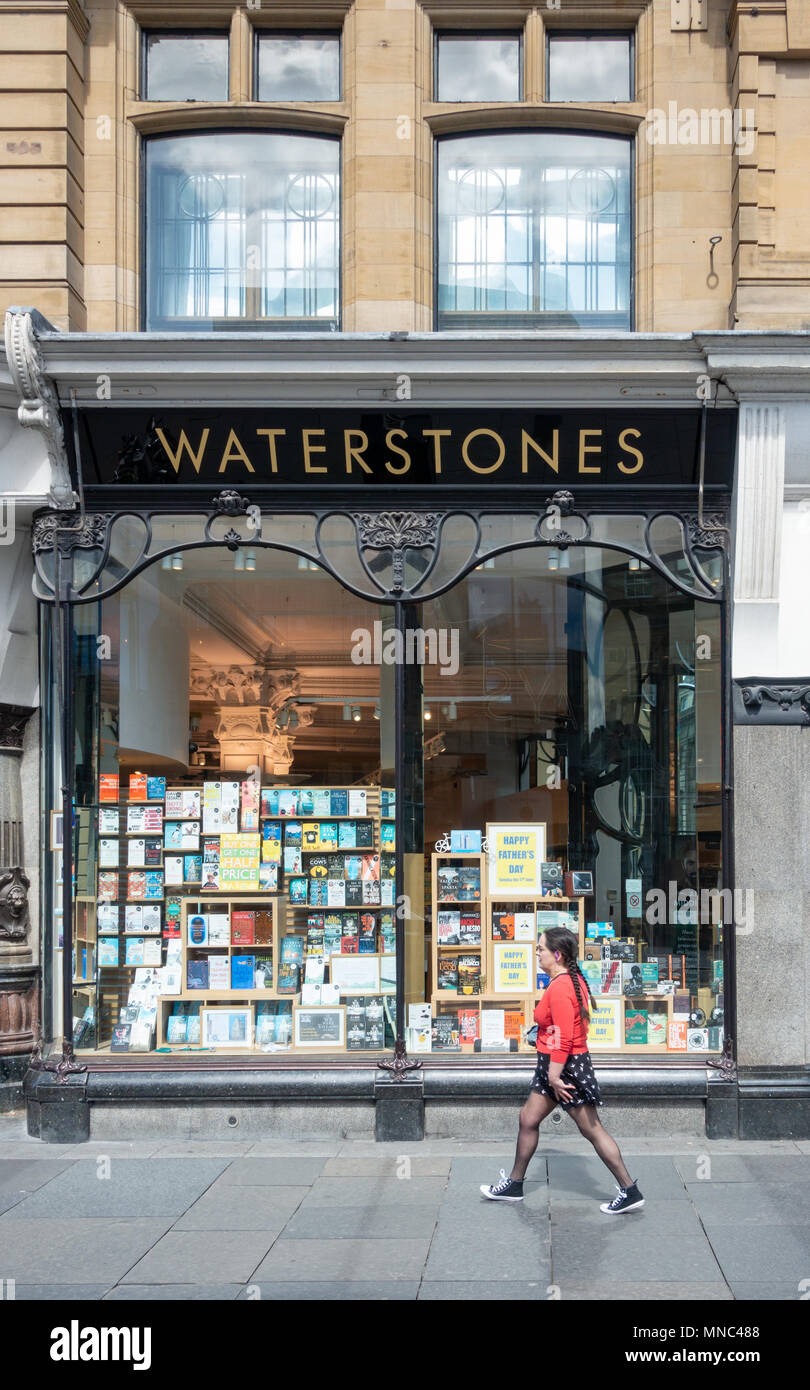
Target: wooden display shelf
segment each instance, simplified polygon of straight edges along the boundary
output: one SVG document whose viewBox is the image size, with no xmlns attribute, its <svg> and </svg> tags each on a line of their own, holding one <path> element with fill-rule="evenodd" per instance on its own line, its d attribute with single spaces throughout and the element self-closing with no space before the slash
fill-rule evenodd
<svg viewBox="0 0 810 1390">
<path fill-rule="evenodd" d="M 272 1000 L 290 1000 L 295 1001 L 300 993 L 280 993 L 276 990 L 260 989 L 234 989 L 229 991 L 224 989 L 214 991 L 206 990 L 184 990 L 179 994 L 158 996 L 162 1000 L 171 1001 L 208 1003 L 213 1000 L 223 1000 L 227 1002 Z"/>
</svg>

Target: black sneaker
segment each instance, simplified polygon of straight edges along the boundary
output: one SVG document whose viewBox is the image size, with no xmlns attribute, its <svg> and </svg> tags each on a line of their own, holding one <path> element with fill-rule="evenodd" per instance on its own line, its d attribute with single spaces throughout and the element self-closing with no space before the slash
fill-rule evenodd
<svg viewBox="0 0 810 1390">
<path fill-rule="evenodd" d="M 619 1214 L 640 1209 L 645 1205 L 645 1201 L 638 1188 L 637 1183 L 633 1183 L 628 1189 L 618 1187 L 618 1194 L 611 1202 L 600 1204 L 600 1210 L 607 1214 Z"/>
<path fill-rule="evenodd" d="M 500 1172 L 500 1180 L 497 1184 L 489 1186 L 481 1185 L 480 1190 L 483 1195 L 491 1200 L 515 1202 L 523 1200 L 523 1182 L 514 1180 L 506 1176 L 503 1168 Z"/>
</svg>

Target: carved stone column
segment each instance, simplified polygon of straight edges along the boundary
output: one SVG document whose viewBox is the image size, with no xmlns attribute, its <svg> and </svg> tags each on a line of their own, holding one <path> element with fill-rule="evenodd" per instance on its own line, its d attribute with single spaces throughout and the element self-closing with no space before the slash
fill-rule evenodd
<svg viewBox="0 0 810 1390">
<path fill-rule="evenodd" d="M 20 774 L 25 726 L 33 710 L 27 707 L 0 704 L 0 1112 L 15 1108 L 22 1102 L 21 1082 L 37 1038 L 39 1003 L 39 968 L 33 963 L 27 893 L 30 883 L 24 869 L 22 798 Z"/>
</svg>

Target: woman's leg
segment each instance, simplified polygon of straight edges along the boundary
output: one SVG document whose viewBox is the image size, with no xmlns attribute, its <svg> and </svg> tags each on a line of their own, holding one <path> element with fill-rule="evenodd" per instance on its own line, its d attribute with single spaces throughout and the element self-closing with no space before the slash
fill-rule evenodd
<svg viewBox="0 0 810 1390">
<path fill-rule="evenodd" d="M 580 1131 L 591 1143 L 599 1156 L 614 1176 L 621 1187 L 627 1189 L 632 1185 L 632 1179 L 623 1162 L 619 1147 L 602 1125 L 595 1106 L 591 1105 L 572 1108 L 569 1112 L 577 1124 Z"/>
<path fill-rule="evenodd" d="M 539 1136 L 539 1126 L 543 1119 L 547 1117 L 556 1106 L 557 1102 L 548 1096 L 532 1091 L 520 1111 L 519 1122 L 519 1132 L 513 1168 L 509 1176 L 516 1181 L 522 1181 L 524 1177 L 530 1161 L 537 1148 Z"/>
</svg>

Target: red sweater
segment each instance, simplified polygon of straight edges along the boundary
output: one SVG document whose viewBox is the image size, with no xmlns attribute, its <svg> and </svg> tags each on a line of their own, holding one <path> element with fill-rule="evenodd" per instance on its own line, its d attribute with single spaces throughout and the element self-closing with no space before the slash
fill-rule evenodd
<svg viewBox="0 0 810 1390">
<path fill-rule="evenodd" d="M 534 1019 L 538 1025 L 537 1052 L 550 1053 L 550 1061 L 565 1063 L 569 1055 L 587 1052 L 588 1022 L 580 1017 L 580 1010 L 571 976 L 567 973 L 554 977 L 535 1008 Z M 585 1005 L 587 1000 L 587 991 L 584 983 L 580 980 L 580 991 Z"/>
</svg>

